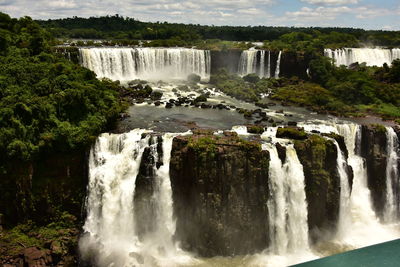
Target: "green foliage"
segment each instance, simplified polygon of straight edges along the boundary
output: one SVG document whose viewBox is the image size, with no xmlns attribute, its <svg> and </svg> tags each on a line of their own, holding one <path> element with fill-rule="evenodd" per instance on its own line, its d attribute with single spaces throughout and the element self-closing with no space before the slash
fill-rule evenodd
<svg viewBox="0 0 400 267">
<path fill-rule="evenodd" d="M 187 79 L 189 83 L 197 83 L 201 81 L 201 77 L 198 75 L 194 74 L 190 74 Z"/>
<path fill-rule="evenodd" d="M 289 127 L 284 127 L 286 128 L 279 127 L 277 130 L 276 137 L 279 138 L 285 138 L 299 140 L 304 140 L 308 138 L 308 134 L 305 132 L 303 128 Z"/>
<path fill-rule="evenodd" d="M 70 253 L 75 250 L 77 243 L 77 234 L 78 232 L 75 217 L 67 213 L 63 213 L 61 218 L 55 218 L 54 222 L 45 226 L 39 226 L 30 221 L 23 224 L 20 224 L 9 230 L 4 231 L 0 237 L 0 242 L 4 247 L 4 251 L 7 251 L 7 255 L 11 255 L 11 256 L 20 254 L 21 249 L 25 247 L 36 247 L 44 249 L 48 248 L 49 244 L 55 242 L 65 251 L 71 250 Z"/>
<path fill-rule="evenodd" d="M 175 46 L 200 45 L 204 48 L 208 47 L 220 49 L 229 48 L 229 46 L 248 46 L 244 43 L 224 43 L 217 40 L 236 41 L 267 41 L 265 46 L 283 50 L 311 51 L 325 47 L 335 48 L 348 47 L 356 47 L 361 43 L 369 43 L 375 45 L 400 46 L 400 33 L 391 31 L 368 31 L 360 29 L 346 28 L 319 28 L 315 27 L 309 28 L 250 26 L 205 26 L 190 24 L 182 24 L 162 22 L 143 22 L 130 18 L 116 15 L 112 16 L 83 18 L 76 17 L 43 21 L 38 21 L 41 25 L 53 33 L 55 37 L 64 38 L 102 39 L 125 40 L 157 40 L 148 45 L 155 46 Z"/>
<path fill-rule="evenodd" d="M 259 95 L 262 93 L 267 93 L 270 86 L 275 83 L 273 79 L 264 79 L 254 78 L 254 75 L 247 75 L 247 80 L 251 80 L 253 82 L 246 82 L 245 79 L 237 75 L 228 73 L 228 71 L 224 69 L 219 69 L 215 74 L 211 75 L 210 82 L 216 86 L 216 88 L 229 95 L 236 98 L 247 101 L 252 102 L 256 102 L 260 99 Z"/>
<path fill-rule="evenodd" d="M 249 74 L 243 77 L 243 80 L 247 82 L 255 84 L 260 81 L 260 79 L 258 75 L 254 73 L 250 74 Z"/>
<path fill-rule="evenodd" d="M 54 150 L 63 151 L 78 146 L 90 144 L 98 133 L 102 131 L 110 120 L 116 117 L 121 109 L 118 99 L 119 85 L 110 81 L 99 81 L 93 72 L 49 53 L 48 44 L 52 41 L 48 33 L 42 30 L 37 24 L 27 17 L 17 20 L 0 13 L 0 31 L 7 41 L 2 43 L 4 49 L 0 54 L 0 152 L 3 158 L 12 158 L 28 160 L 39 152 Z"/>
</svg>

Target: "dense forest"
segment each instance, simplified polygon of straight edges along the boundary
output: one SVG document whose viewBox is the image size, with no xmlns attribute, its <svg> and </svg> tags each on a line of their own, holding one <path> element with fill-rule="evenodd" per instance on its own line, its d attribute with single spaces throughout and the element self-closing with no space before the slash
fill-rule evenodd
<svg viewBox="0 0 400 267">
<path fill-rule="evenodd" d="M 310 63 L 310 79 L 304 80 L 295 77 L 275 79 L 259 78 L 255 73 L 243 77 L 229 73 L 223 69 L 211 76 L 210 82 L 216 85 L 218 89 L 234 97 L 263 106 L 263 101 L 259 95 L 270 93 L 270 98 L 281 102 L 285 105 L 296 105 L 309 108 L 320 113 L 328 113 L 340 116 L 364 116 L 368 114 L 376 115 L 386 119 L 400 121 L 400 60 L 395 60 L 391 67 L 386 64 L 382 67 L 368 67 L 362 64 L 355 64 L 350 70 L 344 66 L 336 67 L 329 58 L 315 54 Z"/>
<path fill-rule="evenodd" d="M 63 19 L 39 20 L 39 24 L 50 31 L 57 38 L 111 39 L 116 40 L 170 40 L 174 43 L 179 44 L 185 43 L 190 44 L 202 40 L 215 39 L 231 41 L 266 41 L 271 42 L 280 39 L 283 35 L 291 33 L 301 33 L 305 36 L 310 35 L 328 35 L 335 32 L 337 36 L 341 35 L 341 43 L 353 42 L 356 39 L 359 45 L 366 44 L 380 46 L 400 46 L 400 32 L 386 31 L 369 31 L 361 29 L 347 28 L 330 28 L 312 27 L 308 28 L 292 27 L 247 26 L 212 26 L 189 24 L 182 24 L 162 22 L 142 22 L 132 18 L 116 15 L 112 16 L 83 18 L 77 17 Z"/>
<path fill-rule="evenodd" d="M 73 148 L 78 145 L 85 145 L 89 143 L 103 130 L 110 121 L 118 115 L 121 108 L 118 97 L 118 86 L 115 82 L 98 80 L 93 72 L 58 56 L 50 53 L 50 45 L 53 41 L 51 34 L 41 28 L 38 24 L 28 17 L 17 19 L 12 19 L 4 13 L 0 13 L 0 154 L 2 158 L 28 160 L 42 152 L 51 151 L 63 151 Z"/>
</svg>

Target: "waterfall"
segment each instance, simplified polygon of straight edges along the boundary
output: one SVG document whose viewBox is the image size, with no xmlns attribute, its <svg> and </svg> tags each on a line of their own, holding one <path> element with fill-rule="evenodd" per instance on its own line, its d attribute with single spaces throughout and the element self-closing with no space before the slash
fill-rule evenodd
<svg viewBox="0 0 400 267">
<path fill-rule="evenodd" d="M 272 52 L 268 51 L 268 56 L 267 71 L 266 78 L 271 78 L 271 53 Z"/>
<path fill-rule="evenodd" d="M 206 80 L 210 78 L 211 60 L 210 51 L 184 48 L 90 48 L 79 48 L 81 61 L 83 66 L 95 72 L 99 78 L 107 78 L 124 81 L 136 79 L 147 79 L 151 80 L 168 79 L 182 79 L 186 80 L 187 76 L 192 73 L 199 75 L 202 79 Z"/>
<path fill-rule="evenodd" d="M 265 77 L 265 50 L 261 50 L 260 53 L 260 67 L 259 76 L 261 77 Z"/>
<path fill-rule="evenodd" d="M 384 212 L 384 216 L 385 222 L 395 222 L 398 217 L 398 210 L 399 188 L 400 184 L 399 182 L 398 167 L 399 155 L 398 157 L 399 141 L 396 133 L 392 127 L 386 127 L 387 133 L 386 132 L 387 138 L 387 156 L 386 179 L 386 203 Z"/>
<path fill-rule="evenodd" d="M 346 170 L 348 166 L 345 156 L 339 145 L 335 139 L 331 139 L 334 143 L 336 147 L 337 151 L 337 169 L 339 174 L 340 180 L 340 189 L 341 187 L 340 196 L 340 208 L 339 212 L 338 231 L 337 235 L 341 239 L 345 237 L 345 234 L 348 228 L 351 227 L 350 212 L 350 189 L 348 175 Z"/>
<path fill-rule="evenodd" d="M 261 78 L 265 77 L 267 78 L 271 78 L 271 51 L 268 51 L 268 58 L 266 59 L 267 55 L 266 50 L 259 50 L 252 48 L 251 49 L 242 51 L 239 61 L 238 72 L 239 75 L 244 76 L 250 74 L 255 73 Z M 280 70 L 280 65 L 281 55 L 282 51 L 280 51 L 278 56 L 276 68 L 275 73 L 275 78 L 279 78 Z M 259 60 L 257 59 L 259 54 Z"/>
<path fill-rule="evenodd" d="M 400 59 L 400 49 L 398 48 L 393 49 L 371 48 L 344 48 L 335 50 L 329 49 L 325 49 L 324 52 L 325 56 L 332 58 L 335 62 L 336 66 L 346 65 L 347 67 L 356 62 L 360 63 L 360 64 L 365 62 L 367 66 L 383 66 L 385 63 L 389 65 L 396 59 Z"/>
<path fill-rule="evenodd" d="M 303 168 L 297 156 L 296 151 L 292 145 L 286 146 L 286 162 L 282 164 L 275 146 L 267 145 L 267 149 L 270 154 L 269 180 L 270 196 L 268 203 L 271 246 L 270 248 L 271 252 L 280 255 L 287 253 L 297 253 L 300 251 L 306 251 L 309 249 L 307 216 L 308 216 L 306 199 Z"/>
<path fill-rule="evenodd" d="M 275 79 L 278 79 L 280 74 L 280 63 L 281 59 L 282 51 L 280 51 L 278 57 L 276 66 L 275 75 Z"/>
<path fill-rule="evenodd" d="M 248 50 L 244 50 L 241 54 L 239 62 L 239 74 L 244 76 L 248 74 L 255 73 L 257 73 L 257 54 L 259 50 L 254 49 L 250 49 Z"/>
<path fill-rule="evenodd" d="M 349 155 L 348 160 L 348 164 L 352 167 L 354 175 L 353 185 L 350 200 L 350 215 L 352 222 L 352 226 L 347 229 L 346 233 L 342 233 L 340 240 L 345 243 L 356 247 L 360 247 L 391 240 L 397 235 L 397 231 L 387 227 L 380 223 L 375 213 L 372 208 L 372 203 L 369 190 L 367 184 L 367 170 L 365 161 L 359 154 L 358 149 L 361 143 L 361 126 L 354 124 L 344 124 L 340 125 L 336 125 L 337 130 L 340 135 L 344 136 L 347 149 Z"/>
<path fill-rule="evenodd" d="M 160 265 L 167 266 L 175 266 L 179 263 L 187 263 L 191 258 L 181 250 L 173 241 L 173 236 L 175 232 L 175 222 L 173 218 L 173 211 L 172 192 L 169 174 L 169 166 L 173 139 L 176 134 L 165 134 L 162 138 L 162 166 L 158 165 L 158 137 L 141 136 L 147 132 L 144 130 L 135 130 L 121 135 L 104 134 L 99 137 L 90 154 L 89 165 L 89 175 L 88 194 L 86 206 L 87 212 L 87 217 L 83 228 L 85 233 L 79 241 L 79 246 L 83 259 L 95 261 L 96 266 L 133 266 L 137 265 L 146 266 Z M 149 149 L 150 156 L 154 159 L 152 183 L 153 196 L 149 200 L 154 211 L 152 220 L 147 223 L 155 226 L 141 237 L 139 237 L 135 219 L 142 214 L 135 214 L 135 191 L 136 181 L 145 149 Z"/>
<path fill-rule="evenodd" d="M 338 229 L 335 242 L 347 246 L 357 248 L 366 246 L 391 240 L 398 236 L 399 232 L 390 225 L 386 225 L 381 223 L 372 207 L 372 201 L 367 183 L 367 168 L 365 159 L 360 156 L 361 137 L 361 126 L 353 123 L 343 124 L 316 124 L 300 123 L 299 125 L 309 132 L 313 130 L 324 133 L 334 132 L 343 136 L 345 140 L 345 144 L 348 151 L 348 155 L 347 164 L 352 168 L 354 177 L 351 192 L 350 188 L 346 188 L 347 175 L 345 172 L 345 160 L 342 153 L 338 155 L 337 162 L 341 185 L 340 209 L 339 216 Z M 347 204 L 345 198 L 349 191 L 350 197 Z M 339 153 L 340 150 L 336 144 Z"/>
</svg>

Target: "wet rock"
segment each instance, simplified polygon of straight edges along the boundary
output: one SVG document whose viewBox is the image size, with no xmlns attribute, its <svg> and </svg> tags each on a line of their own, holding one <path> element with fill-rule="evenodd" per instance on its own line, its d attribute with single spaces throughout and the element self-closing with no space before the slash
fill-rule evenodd
<svg viewBox="0 0 400 267">
<path fill-rule="evenodd" d="M 166 102 L 165 108 L 169 109 L 173 107 L 173 104 L 168 102 L 167 104 Z"/>
<path fill-rule="evenodd" d="M 268 175 L 269 155 L 267 151 L 262 151 L 259 143 L 245 142 L 237 137 L 236 133 L 226 132 L 224 136 L 215 136 L 211 133 L 202 135 L 195 134 L 190 137 L 176 137 L 173 142 L 171 165 L 171 179 L 174 203 L 177 220 L 176 236 L 184 248 L 206 257 L 245 254 L 249 254 L 265 249 L 268 245 L 268 213 L 267 209 L 268 187 Z"/>
<path fill-rule="evenodd" d="M 250 125 L 246 127 L 248 128 L 247 129 L 248 133 L 257 134 L 262 134 L 264 131 L 264 127 L 256 125 Z"/>
<path fill-rule="evenodd" d="M 386 149 L 387 145 L 386 128 L 381 125 L 363 125 L 361 132 L 362 134 L 360 147 L 356 148 L 361 152 L 361 156 L 366 159 L 368 180 L 368 186 L 370 190 L 374 209 L 379 217 L 383 217 L 384 206 L 386 197 L 386 178 L 387 156 Z"/>
<path fill-rule="evenodd" d="M 150 95 L 150 97 L 153 101 L 158 100 L 160 100 L 162 98 L 163 94 L 162 92 L 157 91 L 153 91 Z"/>
<path fill-rule="evenodd" d="M 23 254 L 25 265 L 29 267 L 45 267 L 51 264 L 52 260 L 50 253 L 48 250 L 39 250 L 39 249 L 35 247 L 32 247 L 24 249 Z"/>
<path fill-rule="evenodd" d="M 157 101 L 155 102 L 154 103 L 155 106 L 160 106 L 161 104 L 161 102 L 159 101 Z"/>
<path fill-rule="evenodd" d="M 203 103 L 201 105 L 202 110 L 203 109 L 207 109 L 211 108 L 211 105 L 210 105 Z"/>
<path fill-rule="evenodd" d="M 194 101 L 196 103 L 202 102 L 206 102 L 207 100 L 207 96 L 203 94 L 204 95 L 201 95 L 195 98 Z"/>
<path fill-rule="evenodd" d="M 290 120 L 287 124 L 289 125 L 287 126 L 297 126 L 297 122 L 291 121 Z"/>
<path fill-rule="evenodd" d="M 256 106 L 266 109 L 269 107 L 269 104 L 265 103 L 262 103 L 259 102 L 255 103 Z"/>
<path fill-rule="evenodd" d="M 303 128 L 293 127 L 283 127 L 285 128 L 279 127 L 277 131 L 276 137 L 279 138 L 283 138 L 299 140 L 304 140 L 308 138 L 308 134 L 305 132 Z"/>
<path fill-rule="evenodd" d="M 339 217 L 340 197 L 340 177 L 337 168 L 337 154 L 338 152 L 334 143 L 318 135 L 310 135 L 306 140 L 295 140 L 294 145 L 300 161 L 303 166 L 305 181 L 305 185 L 308 208 L 308 223 L 310 231 L 310 236 L 312 241 L 318 240 L 320 233 L 326 231 L 335 231 Z"/>
</svg>

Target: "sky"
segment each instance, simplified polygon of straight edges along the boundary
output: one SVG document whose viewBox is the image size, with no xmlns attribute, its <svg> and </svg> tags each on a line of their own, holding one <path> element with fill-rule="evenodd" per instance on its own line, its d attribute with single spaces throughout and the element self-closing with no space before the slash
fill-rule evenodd
<svg viewBox="0 0 400 267">
<path fill-rule="evenodd" d="M 29 16 L 35 19 L 61 18 L 74 16 L 85 17 L 117 14 L 137 19 L 143 21 L 162 21 L 214 25 L 234 25 L 297 26 L 327 26 L 350 27 L 369 29 L 400 30 L 400 0 L 270 0 L 52 0 L 0 0 L 0 11 L 7 13 L 13 17 Z"/>
</svg>

